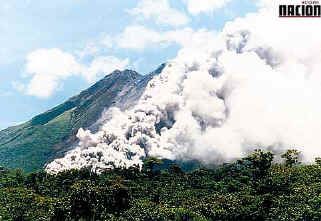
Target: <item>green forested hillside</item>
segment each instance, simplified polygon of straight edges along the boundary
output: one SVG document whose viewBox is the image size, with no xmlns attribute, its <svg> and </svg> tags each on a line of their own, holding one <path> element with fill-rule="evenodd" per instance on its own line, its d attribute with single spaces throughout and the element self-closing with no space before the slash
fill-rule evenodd
<svg viewBox="0 0 321 221">
<path fill-rule="evenodd" d="M 74 170 L 61 173 L 57 175 L 49 175 L 44 172 L 39 172 L 26 175 L 19 170 L 8 170 L 2 169 L 0 173 L 0 215 L 3 220 L 161 220 L 180 220 L 184 221 L 193 220 L 236 220 L 240 221 L 259 220 L 321 220 L 321 160 L 317 159 L 314 165 L 303 165 L 298 162 L 299 152 L 291 150 L 282 156 L 284 162 L 272 164 L 273 153 L 257 150 L 245 158 L 232 163 L 219 166 L 214 169 L 200 169 L 190 172 L 184 172 L 178 165 L 172 165 L 165 169 L 161 165 L 159 160 L 151 158 L 146 160 L 142 171 L 135 167 L 127 169 L 117 169 L 98 175 L 91 173 L 89 168 L 79 171 Z"/>
<path fill-rule="evenodd" d="M 132 96 L 131 91 L 138 97 L 144 88 L 137 88 L 136 85 L 142 77 L 137 72 L 126 70 L 122 72 L 116 71 L 106 77 L 88 89 L 73 97 L 64 103 L 42 114 L 35 117 L 26 123 L 0 131 L 0 165 L 11 168 L 22 168 L 27 171 L 33 171 L 42 168 L 46 163 L 54 158 L 61 156 L 74 142 L 76 138 L 75 135 L 80 127 L 87 128 L 96 122 L 99 118 L 104 110 L 114 105 L 126 104 L 128 99 L 127 96 Z"/>
</svg>

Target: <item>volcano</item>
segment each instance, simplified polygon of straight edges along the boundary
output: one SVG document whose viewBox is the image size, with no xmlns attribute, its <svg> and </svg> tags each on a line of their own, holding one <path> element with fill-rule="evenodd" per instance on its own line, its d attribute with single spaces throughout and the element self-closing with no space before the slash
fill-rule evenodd
<svg viewBox="0 0 321 221">
<path fill-rule="evenodd" d="M 69 99 L 65 102 L 44 113 L 41 114 L 22 124 L 0 131 L 0 158 L 1 166 L 12 168 L 21 168 L 28 172 L 37 170 L 43 168 L 45 164 L 58 157 L 62 156 L 77 143 L 77 139 L 76 135 L 79 128 L 90 129 L 94 131 L 99 127 L 101 115 L 111 107 L 117 107 L 121 109 L 126 109 L 133 105 L 141 95 L 150 79 L 161 71 L 165 65 L 163 64 L 156 70 L 146 75 L 141 75 L 135 71 L 129 70 L 120 71 L 116 70 L 109 74 L 89 88 L 83 91 L 79 94 Z"/>
</svg>

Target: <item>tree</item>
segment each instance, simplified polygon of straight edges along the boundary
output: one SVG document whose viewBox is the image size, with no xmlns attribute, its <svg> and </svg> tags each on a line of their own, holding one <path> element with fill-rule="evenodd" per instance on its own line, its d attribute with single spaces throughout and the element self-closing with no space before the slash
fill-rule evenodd
<svg viewBox="0 0 321 221">
<path fill-rule="evenodd" d="M 321 166 L 321 157 L 316 157 L 315 159 L 315 163 L 319 166 Z"/>
<path fill-rule="evenodd" d="M 15 179 L 17 180 L 18 184 L 23 184 L 25 178 L 22 170 L 21 169 L 17 169 L 15 173 Z"/>
<path fill-rule="evenodd" d="M 184 173 L 184 172 L 180 167 L 180 166 L 174 163 L 175 164 L 171 164 L 169 168 L 169 172 L 172 174 L 174 174 L 183 175 Z"/>
<path fill-rule="evenodd" d="M 144 160 L 143 171 L 147 173 L 149 176 L 153 176 L 155 171 L 155 167 L 161 164 L 162 164 L 162 160 L 154 157 L 149 157 Z"/>
<path fill-rule="evenodd" d="M 114 212 L 118 213 L 125 209 L 127 209 L 129 206 L 131 196 L 128 188 L 123 184 L 124 182 L 124 180 L 120 177 L 115 177 L 112 184 L 111 183 L 112 202 L 112 212 Z"/>
<path fill-rule="evenodd" d="M 274 156 L 272 152 L 268 151 L 262 151 L 261 149 L 257 149 L 247 157 L 243 160 L 249 161 L 254 170 L 254 175 L 258 177 L 256 178 L 259 178 L 266 175 L 269 168 L 271 167 Z"/>
<path fill-rule="evenodd" d="M 295 149 L 290 149 L 285 152 L 285 153 L 281 155 L 281 158 L 285 159 L 285 165 L 291 167 L 294 165 L 298 164 L 299 163 L 300 151 L 299 151 Z"/>
<path fill-rule="evenodd" d="M 90 220 L 95 220 L 96 210 L 96 205 L 98 205 L 98 195 L 96 191 L 94 183 L 84 180 L 85 181 L 80 181 L 76 183 L 72 186 L 70 198 L 71 210 L 71 216 L 72 218 L 77 220 L 81 219 Z"/>
</svg>

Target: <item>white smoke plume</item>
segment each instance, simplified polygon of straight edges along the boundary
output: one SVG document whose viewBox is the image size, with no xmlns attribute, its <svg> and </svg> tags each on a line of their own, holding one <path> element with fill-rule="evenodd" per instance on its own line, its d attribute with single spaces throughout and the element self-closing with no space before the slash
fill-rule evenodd
<svg viewBox="0 0 321 221">
<path fill-rule="evenodd" d="M 285 19 L 277 17 L 278 10 L 274 5 L 265 3 L 263 7 L 257 12 L 231 22 L 213 39 L 195 47 L 188 47 L 181 50 L 176 58 L 169 62 L 160 75 L 154 77 L 149 83 L 138 104 L 131 109 L 123 112 L 116 108 L 109 110 L 108 115 L 109 120 L 96 134 L 80 129 L 78 135 L 80 142 L 77 148 L 67 153 L 65 157 L 54 161 L 47 166 L 47 171 L 53 173 L 72 168 L 90 167 L 96 172 L 115 167 L 128 167 L 135 164 L 141 165 L 143 157 L 152 156 L 170 159 L 186 160 L 195 159 L 207 163 L 218 163 L 235 159 L 258 147 L 283 151 L 289 148 L 295 148 L 301 151 L 306 162 L 310 162 L 317 156 L 321 155 L 321 30 L 316 28 L 321 26 L 320 19 Z"/>
</svg>

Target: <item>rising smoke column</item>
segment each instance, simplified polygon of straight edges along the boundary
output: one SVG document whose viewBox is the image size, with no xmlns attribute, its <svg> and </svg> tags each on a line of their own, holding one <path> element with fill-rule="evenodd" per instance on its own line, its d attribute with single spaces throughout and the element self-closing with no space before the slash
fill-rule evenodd
<svg viewBox="0 0 321 221">
<path fill-rule="evenodd" d="M 123 112 L 116 108 L 111 108 L 105 116 L 109 119 L 96 134 L 80 129 L 78 133 L 79 143 L 78 147 L 68 152 L 64 158 L 57 159 L 47 166 L 47 171 L 53 173 L 72 168 L 90 167 L 96 172 L 115 167 L 128 167 L 134 165 L 141 165 L 143 157 L 152 156 L 170 159 L 188 160 L 195 159 L 207 163 L 220 163 L 238 158 L 255 148 L 267 148 L 276 151 L 283 151 L 288 148 L 296 148 L 302 151 L 305 162 L 312 161 L 314 157 L 321 156 L 321 103 L 321 32 L 314 27 L 321 27 L 321 23 L 317 19 L 295 20 L 281 20 L 274 15 L 278 12 L 274 4 L 264 2 L 263 6 L 257 13 L 249 14 L 243 18 L 239 18 L 227 24 L 221 33 L 211 39 L 206 38 L 202 43 L 184 48 L 178 53 L 177 57 L 168 63 L 160 75 L 154 77 L 149 83 L 138 103 L 131 109 Z"/>
</svg>

